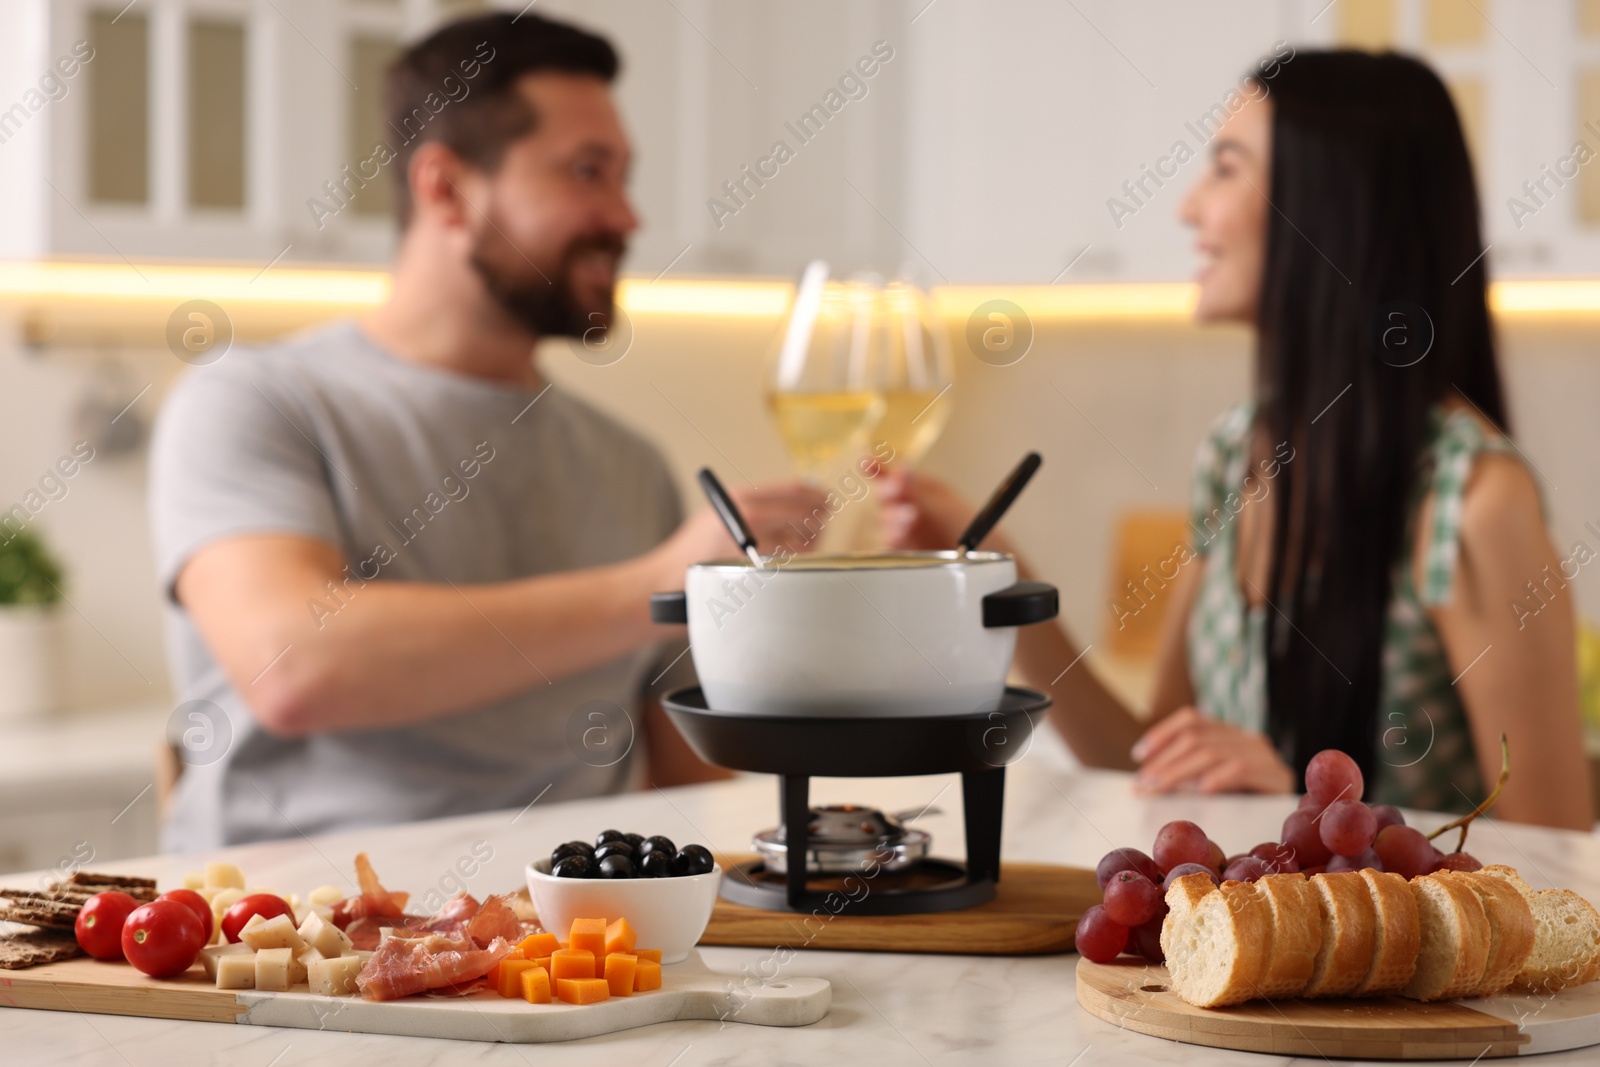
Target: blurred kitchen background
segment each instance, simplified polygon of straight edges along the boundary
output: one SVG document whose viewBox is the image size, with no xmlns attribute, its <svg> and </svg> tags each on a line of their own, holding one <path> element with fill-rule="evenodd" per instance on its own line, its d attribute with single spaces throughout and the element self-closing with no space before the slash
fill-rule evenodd
<svg viewBox="0 0 1600 1067">
<path fill-rule="evenodd" d="M 1463 116 L 1481 184 L 1496 312 L 1518 441 L 1539 473 L 1562 557 L 1579 541 L 1600 549 L 1600 355 L 1600 166 L 1571 167 L 1578 145 L 1600 152 L 1600 0 L 739 0 L 541 0 L 531 8 L 606 32 L 625 56 L 618 94 L 638 152 L 632 193 L 644 219 L 620 299 L 628 324 L 604 356 L 560 340 L 540 354 L 547 374 L 655 440 L 688 490 L 699 465 L 758 481 L 788 476 L 791 464 L 766 403 L 775 338 L 805 263 L 909 278 L 929 292 L 929 320 L 950 355 L 944 430 L 918 465 L 979 496 L 1029 448 L 1045 454 L 1045 468 L 1009 521 L 1015 539 L 1063 593 L 1063 614 L 1097 665 L 1127 694 L 1142 693 L 1160 603 L 1117 626 L 1128 582 L 1179 538 L 1192 456 L 1211 419 L 1245 393 L 1250 355 L 1243 332 L 1189 326 L 1191 239 L 1174 214 L 1203 164 L 1205 120 L 1263 54 L 1339 44 L 1419 52 L 1447 78 Z M 60 560 L 59 603 L 1 606 L 0 735 L 0 870 L 47 867 L 91 825 L 100 858 L 153 851 L 160 782 L 154 753 L 172 712 L 144 504 L 147 431 L 167 389 L 195 357 L 182 332 L 203 322 L 207 357 L 366 308 L 381 297 L 393 235 L 389 178 L 357 180 L 382 133 L 381 70 L 402 43 L 484 3 L 411 0 L 4 0 L 0 81 L 0 505 Z M 1566 586 L 1583 617 L 1600 612 L 1587 570 Z M 1148 178 L 1181 141 L 1197 155 L 1159 182 Z M 751 174 L 781 140 L 792 155 L 758 184 Z M 840 83 L 868 55 L 875 73 Z"/>
</svg>

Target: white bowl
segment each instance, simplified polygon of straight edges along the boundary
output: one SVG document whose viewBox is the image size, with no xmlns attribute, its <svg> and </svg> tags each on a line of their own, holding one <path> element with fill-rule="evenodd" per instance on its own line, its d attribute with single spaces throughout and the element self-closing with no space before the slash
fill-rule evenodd
<svg viewBox="0 0 1600 1067">
<path fill-rule="evenodd" d="M 663 965 L 684 961 L 708 925 L 718 894 L 722 870 L 719 865 L 703 875 L 650 878 L 610 879 L 598 878 L 559 878 L 549 874 L 550 860 L 546 858 L 527 864 L 526 875 L 530 896 L 543 927 L 564 940 L 574 918 L 604 918 L 609 922 L 625 917 L 637 934 L 637 947 L 660 949 Z"/>
</svg>

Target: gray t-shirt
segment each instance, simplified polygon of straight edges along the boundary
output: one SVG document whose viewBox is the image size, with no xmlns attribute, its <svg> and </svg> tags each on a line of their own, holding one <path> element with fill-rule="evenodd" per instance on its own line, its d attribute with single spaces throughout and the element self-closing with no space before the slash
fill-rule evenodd
<svg viewBox="0 0 1600 1067">
<path fill-rule="evenodd" d="M 160 577 L 168 593 L 183 565 L 203 546 L 232 536 L 270 532 L 306 535 L 337 545 L 354 577 L 306 606 L 324 628 L 337 627 L 341 601 L 360 598 L 360 580 L 487 583 L 613 563 L 641 554 L 664 540 L 680 521 L 681 506 L 670 475 L 656 449 L 634 433 L 554 386 L 541 393 L 403 362 L 377 347 L 354 323 L 343 323 L 269 348 L 236 352 L 186 373 L 165 404 L 151 448 L 151 513 Z M 262 731 L 185 613 L 168 595 L 168 649 L 179 701 L 203 701 L 175 717 L 175 730 L 194 730 L 163 836 L 163 849 L 180 851 L 496 809 L 615 792 L 624 789 L 639 745 L 621 762 L 574 754 L 568 730 L 605 700 L 636 716 L 641 692 L 667 658 L 659 645 L 500 702 L 410 725 L 281 738 Z M 537 665 L 538 648 L 520 650 Z"/>
</svg>

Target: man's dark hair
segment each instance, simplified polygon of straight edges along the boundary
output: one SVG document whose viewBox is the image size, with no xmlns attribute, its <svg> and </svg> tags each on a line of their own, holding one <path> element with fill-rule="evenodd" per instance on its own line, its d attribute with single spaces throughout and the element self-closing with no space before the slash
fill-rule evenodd
<svg viewBox="0 0 1600 1067">
<path fill-rule="evenodd" d="M 508 143 L 534 130 L 539 117 L 515 87 L 522 76 L 547 71 L 595 76 L 610 83 L 620 70 L 620 59 L 608 40 L 569 24 L 530 14 L 498 13 L 451 22 L 405 51 L 389 67 L 385 88 L 385 112 L 396 141 L 392 165 L 396 175 L 398 215 L 402 230 L 410 223 L 412 206 L 407 170 L 413 150 L 424 141 L 441 142 L 470 164 L 489 171 L 498 166 Z"/>
</svg>

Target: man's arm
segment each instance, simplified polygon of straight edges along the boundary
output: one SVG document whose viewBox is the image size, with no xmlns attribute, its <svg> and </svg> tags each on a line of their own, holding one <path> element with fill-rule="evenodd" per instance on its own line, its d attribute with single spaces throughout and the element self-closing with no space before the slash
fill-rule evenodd
<svg viewBox="0 0 1600 1067">
<path fill-rule="evenodd" d="M 266 730 L 286 736 L 410 723 L 490 703 L 620 657 L 663 636 L 648 620 L 648 594 L 682 587 L 684 571 L 693 562 L 730 553 L 733 544 L 709 509 L 703 509 L 660 546 L 639 557 L 607 566 L 490 584 L 462 585 L 373 580 L 342 595 L 343 605 L 330 604 L 327 583 L 343 591 L 345 558 L 333 545 L 298 535 L 252 535 L 221 539 L 196 551 L 179 571 L 174 590 L 221 667 Z M 762 544 L 778 543 L 789 519 L 809 514 L 821 495 L 797 485 L 733 491 Z M 338 609 L 332 615 L 310 609 L 313 598 Z"/>
</svg>

